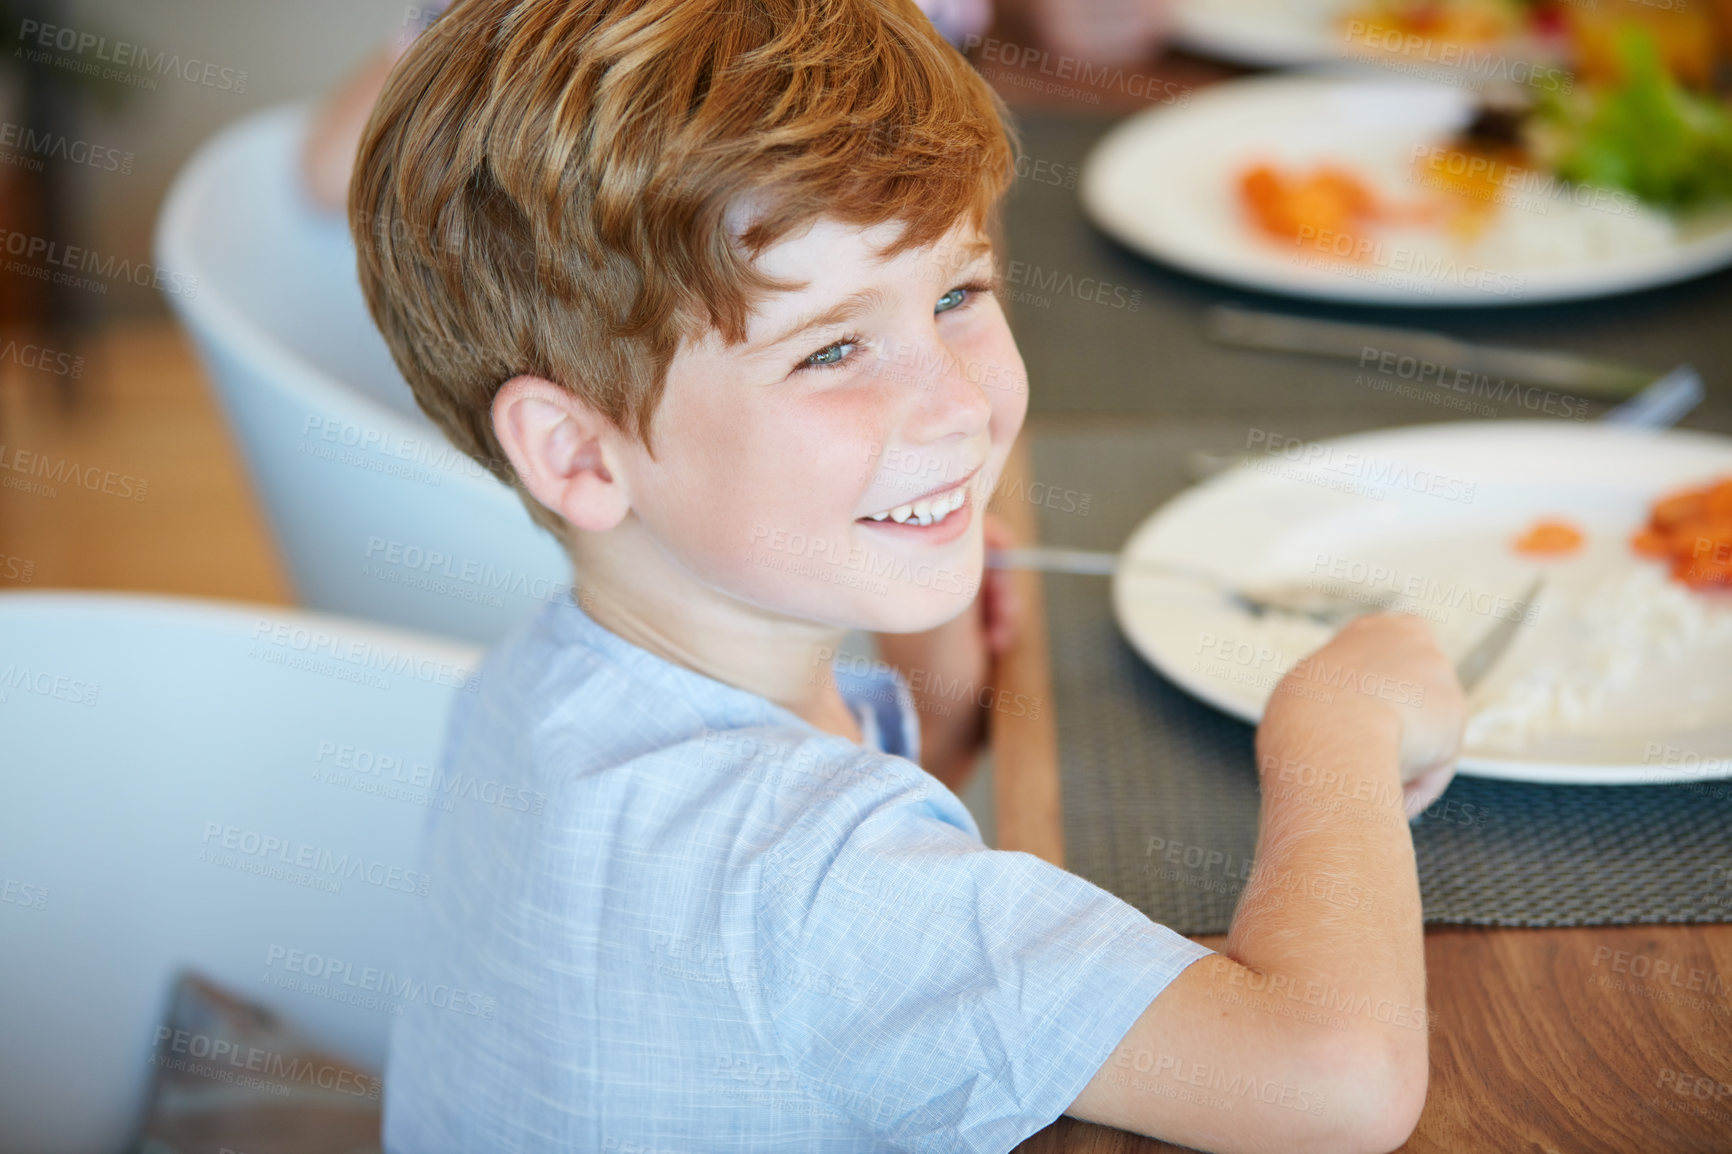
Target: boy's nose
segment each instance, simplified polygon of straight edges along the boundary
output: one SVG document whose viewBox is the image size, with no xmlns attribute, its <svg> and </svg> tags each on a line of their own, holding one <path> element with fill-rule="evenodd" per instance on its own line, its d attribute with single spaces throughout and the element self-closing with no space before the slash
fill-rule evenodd
<svg viewBox="0 0 1732 1154">
<path fill-rule="evenodd" d="M 911 384 L 911 409 L 903 434 L 913 443 L 929 443 L 953 436 L 971 437 L 988 427 L 993 409 L 986 387 L 989 377 L 1003 377 L 1004 369 L 990 375 L 986 364 L 964 360 L 940 344 L 934 347 L 931 357 L 922 365 L 923 370 Z"/>
</svg>

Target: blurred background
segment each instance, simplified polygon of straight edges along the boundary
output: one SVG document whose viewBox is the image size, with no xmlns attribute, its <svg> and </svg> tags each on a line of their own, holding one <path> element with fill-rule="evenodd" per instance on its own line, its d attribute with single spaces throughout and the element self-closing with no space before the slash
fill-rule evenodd
<svg viewBox="0 0 1732 1154">
<path fill-rule="evenodd" d="M 41 586 L 135 589 L 287 603 L 291 594 L 225 433 L 213 396 L 153 277 L 152 236 L 167 188 L 197 147 L 223 126 L 264 107 L 312 97 L 333 85 L 402 24 L 405 7 L 390 2 L 224 3 L 160 0 L 48 3 L 8 0 L 0 16 L 0 229 L 95 252 L 112 272 L 93 284 L 58 285 L 12 270 L 0 276 L 0 331 L 12 352 L 0 364 L 0 435 L 10 451 L 70 455 L 147 480 L 154 488 L 146 499 L 125 504 L 73 487 L 50 500 L 11 488 L 0 494 L 0 581 Z M 125 73 L 117 80 L 26 57 L 38 47 L 38 25 L 61 27 L 104 42 L 72 53 L 80 64 Z"/>
<path fill-rule="evenodd" d="M 403 25 L 405 5 L 377 0 L 311 0 L 290 5 L 247 1 L 219 4 L 189 0 L 71 0 L 65 3 L 11 0 L 4 7 L 3 105 L 8 123 L 34 113 L 37 124 L 121 153 L 121 169 L 109 170 L 106 156 L 97 164 L 66 163 L 34 174 L 14 164 L 4 178 L 7 228 L 17 228 L 28 210 L 44 211 L 32 186 L 45 180 L 67 241 L 138 260 L 148 260 L 156 214 L 171 180 L 195 149 L 222 126 L 255 110 L 286 101 L 307 99 L 331 87 Z M 153 58 L 161 52 L 200 64 L 198 80 L 132 67 L 129 76 L 156 82 L 149 87 L 29 62 L 21 53 L 20 24 L 29 19 L 108 39 L 107 60 L 93 46 L 78 54 L 81 62 L 109 64 L 126 43 Z M 166 314 L 160 292 L 128 282 L 114 286 L 96 302 L 80 302 L 92 322 Z M 204 64 L 214 64 L 219 71 L 206 82 Z M 21 293 L 17 285 L 7 283 L 8 300 Z"/>
</svg>

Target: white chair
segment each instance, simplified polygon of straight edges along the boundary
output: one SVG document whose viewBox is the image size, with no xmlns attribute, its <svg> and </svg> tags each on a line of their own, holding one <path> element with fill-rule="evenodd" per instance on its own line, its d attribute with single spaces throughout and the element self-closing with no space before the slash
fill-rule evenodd
<svg viewBox="0 0 1732 1154">
<path fill-rule="evenodd" d="M 300 192 L 295 160 L 306 122 L 305 108 L 272 109 L 237 122 L 204 145 L 177 178 L 159 218 L 156 243 L 159 264 L 170 276 L 168 298 L 193 337 L 218 390 L 303 603 L 308 606 L 479 642 L 493 641 L 570 583 L 569 562 L 550 536 L 536 527 L 511 492 L 452 446 L 420 412 L 367 312 L 356 275 L 355 252 L 343 218 L 314 210 Z"/>
<path fill-rule="evenodd" d="M 398 951 L 420 887 L 418 848 L 427 805 L 412 783 L 428 784 L 450 703 L 475 687 L 476 649 L 350 620 L 278 609 L 137 596 L 13 593 L 0 596 L 0 1054 L 0 1151 L 35 1154 L 119 1152 L 142 1120 L 156 1034 L 176 973 L 190 968 L 277 1010 L 318 1044 L 375 1070 L 382 1068 L 393 996 L 360 1005 L 331 995 L 364 990 L 368 968 L 413 981 L 414 962 Z"/>
</svg>

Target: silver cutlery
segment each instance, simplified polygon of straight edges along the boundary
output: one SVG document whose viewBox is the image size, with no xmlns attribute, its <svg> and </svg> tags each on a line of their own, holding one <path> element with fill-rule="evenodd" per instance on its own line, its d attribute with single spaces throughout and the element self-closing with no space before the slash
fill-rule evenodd
<svg viewBox="0 0 1732 1154">
<path fill-rule="evenodd" d="M 1204 334 L 1218 343 L 1261 350 L 1287 352 L 1365 362 L 1368 353 L 1406 357 L 1444 369 L 1561 388 L 1599 396 L 1627 397 L 1654 381 L 1653 371 L 1608 359 L 1552 350 L 1535 350 L 1475 344 L 1427 331 L 1322 320 L 1215 305 L 1204 316 Z"/>
<path fill-rule="evenodd" d="M 1605 422 L 1633 427 L 1664 428 L 1673 426 L 1698 405 L 1706 396 L 1700 373 L 1690 364 L 1681 364 L 1648 384 L 1637 393 L 1603 413 L 1599 419 Z M 1201 481 L 1235 466 L 1263 459 L 1262 455 L 1240 451 L 1214 452 L 1199 449 L 1190 451 L 1185 460 L 1185 472 L 1189 480 Z"/>
<path fill-rule="evenodd" d="M 1003 569 L 1030 569 L 1051 573 L 1111 576 L 1121 571 L 1182 578 L 1206 584 L 1219 590 L 1231 601 L 1256 618 L 1272 612 L 1304 617 L 1328 626 L 1338 626 L 1357 616 L 1390 608 L 1400 597 L 1395 591 L 1369 591 L 1364 598 L 1339 596 L 1305 583 L 1256 589 L 1244 588 L 1217 575 L 1184 566 L 1145 560 L 1123 560 L 1119 554 L 1102 551 L 1038 547 L 989 551 L 987 565 Z"/>
<path fill-rule="evenodd" d="M 1604 413 L 1600 419 L 1608 423 L 1649 428 L 1666 428 L 1674 425 L 1705 398 L 1705 389 L 1699 373 L 1690 364 L 1681 364 L 1646 387 L 1641 392 Z"/>
<path fill-rule="evenodd" d="M 1035 547 L 989 551 L 987 565 L 1003 569 L 1030 569 L 1052 573 L 1111 576 L 1120 572 L 1147 573 L 1197 581 L 1214 587 L 1256 618 L 1273 612 L 1302 617 L 1335 628 L 1359 616 L 1391 609 L 1401 596 L 1392 590 L 1379 591 L 1362 599 L 1343 597 L 1306 585 L 1277 586 L 1261 589 L 1245 589 L 1206 571 L 1154 561 L 1123 559 L 1120 555 L 1103 551 Z M 1508 648 L 1526 615 L 1500 618 L 1455 665 L 1464 694 L 1480 682 Z M 1531 607 L 1546 581 L 1542 574 L 1532 581 L 1517 603 Z"/>
<path fill-rule="evenodd" d="M 1472 690 L 1485 676 L 1509 647 L 1526 615 L 1522 614 L 1499 619 L 1487 632 L 1456 664 L 1457 676 L 1464 694 Z M 1519 603 L 1530 607 L 1545 583 L 1544 575 L 1534 578 Z"/>
</svg>

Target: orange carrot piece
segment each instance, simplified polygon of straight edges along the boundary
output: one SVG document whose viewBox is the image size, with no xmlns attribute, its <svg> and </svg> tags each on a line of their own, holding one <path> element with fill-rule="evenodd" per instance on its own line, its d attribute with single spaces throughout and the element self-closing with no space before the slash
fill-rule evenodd
<svg viewBox="0 0 1732 1154">
<path fill-rule="evenodd" d="M 1705 506 L 1705 494 L 1698 490 L 1687 490 L 1669 495 L 1656 503 L 1652 511 L 1652 523 L 1656 529 L 1669 534 L 1677 525 L 1700 516 Z"/>
<path fill-rule="evenodd" d="M 1531 555 L 1556 556 L 1572 553 L 1580 548 L 1585 538 L 1579 529 L 1568 523 L 1560 520 L 1542 520 L 1536 523 L 1515 541 L 1514 546 L 1518 552 Z"/>
<path fill-rule="evenodd" d="M 1724 478 L 1697 488 L 1673 492 L 1655 502 L 1647 525 L 1631 537 L 1631 547 L 1637 554 L 1669 562 L 1672 577 L 1699 591 L 1732 589 L 1732 478 Z"/>
<path fill-rule="evenodd" d="M 1707 490 L 1704 497 L 1704 513 L 1709 519 L 1732 521 L 1732 478 L 1718 482 Z"/>
</svg>

